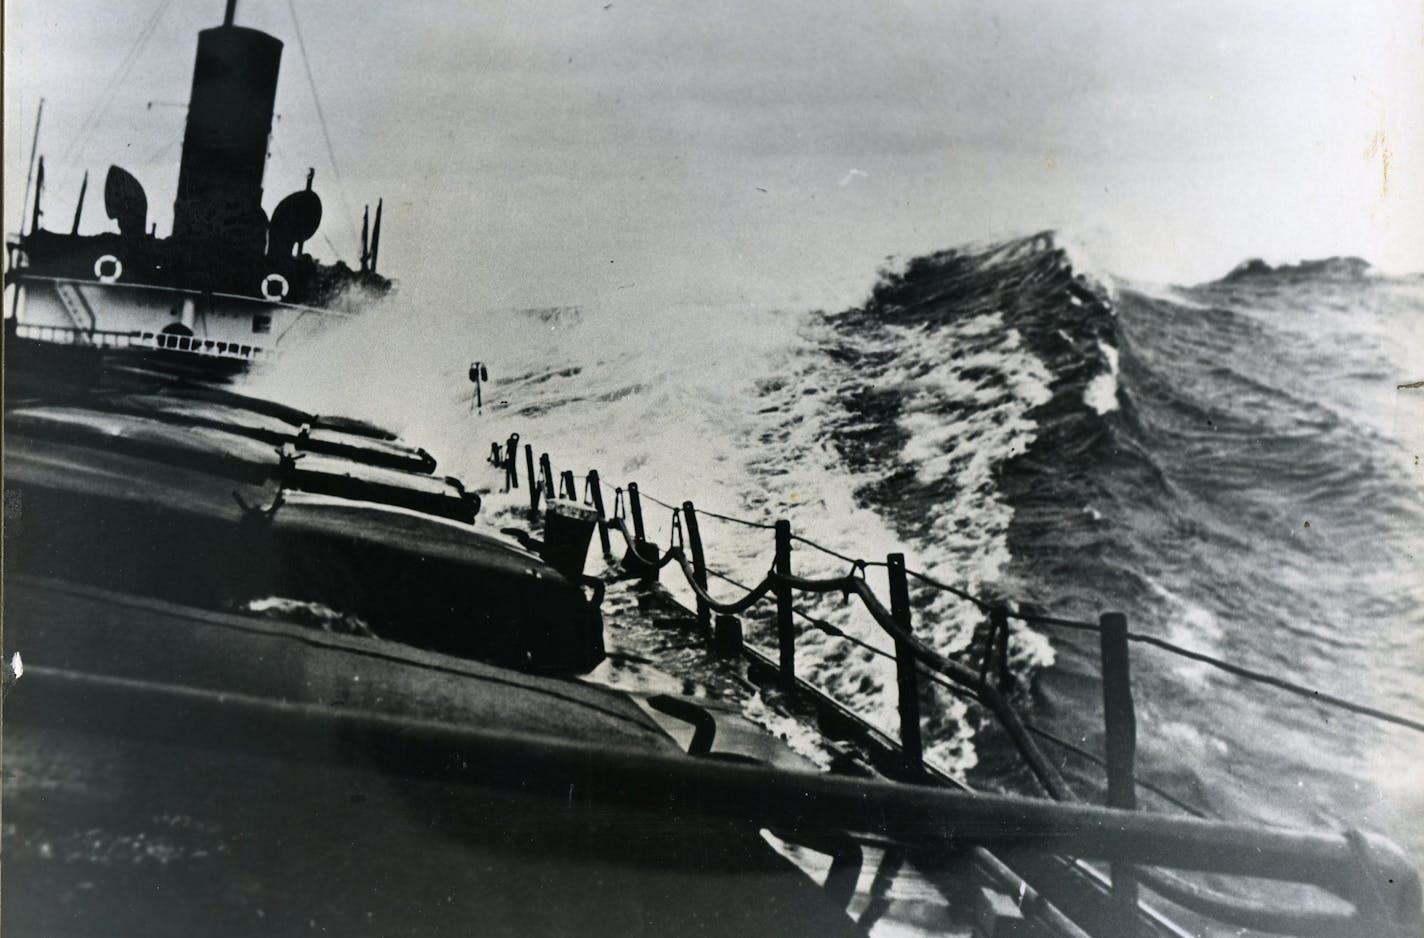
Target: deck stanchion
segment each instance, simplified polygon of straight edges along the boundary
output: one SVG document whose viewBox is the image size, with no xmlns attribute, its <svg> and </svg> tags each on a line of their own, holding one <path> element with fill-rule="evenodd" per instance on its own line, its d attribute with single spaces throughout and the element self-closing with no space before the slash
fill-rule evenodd
<svg viewBox="0 0 1424 938">
<path fill-rule="evenodd" d="M 518 451 L 519 437 L 518 433 L 512 433 L 506 444 L 505 465 L 507 470 L 510 490 L 517 489 L 519 485 L 518 470 Z"/>
<path fill-rule="evenodd" d="M 641 500 L 637 483 L 631 481 L 627 487 L 629 511 L 633 521 L 634 531 L 634 541 L 631 551 L 635 560 L 639 555 L 650 558 L 654 563 L 649 564 L 637 559 L 635 568 L 640 572 L 642 581 L 646 583 L 656 582 L 659 577 L 659 570 L 655 562 L 659 559 L 659 549 L 647 542 L 642 511 Z"/>
<path fill-rule="evenodd" d="M 777 605 L 777 627 L 781 680 L 784 687 L 789 688 L 795 687 L 795 638 L 793 622 L 792 589 L 789 583 L 778 581 L 775 586 Z M 792 575 L 791 554 L 791 528 L 788 520 L 778 520 L 775 524 L 775 548 L 774 571 L 784 577 Z"/>
<path fill-rule="evenodd" d="M 551 502 L 556 498 L 554 478 L 548 453 L 541 453 L 539 462 L 546 502 Z"/>
<path fill-rule="evenodd" d="M 918 670 L 912 650 L 906 642 L 896 639 L 896 662 L 900 725 L 900 739 L 905 760 L 905 768 L 914 777 L 923 772 L 923 748 L 920 713 Z M 912 622 L 904 555 L 900 553 L 892 553 L 887 556 L 887 569 L 892 615 L 898 628 L 908 635 L 912 633 Z"/>
<path fill-rule="evenodd" d="M 1126 616 L 1120 613 L 1105 613 L 1100 618 L 1100 642 L 1106 736 L 1105 745 L 1108 790 L 1107 801 L 1109 807 L 1131 810 L 1136 808 L 1135 777 L 1134 767 L 1136 743 L 1135 711 L 1131 688 Z M 1134 937 L 1137 933 L 1138 882 L 1127 864 L 1117 863 L 1112 865 L 1112 891 L 1115 934 Z"/>
<path fill-rule="evenodd" d="M 606 561 L 612 557 L 611 543 L 607 519 L 602 496 L 600 479 L 597 470 L 591 469 L 588 474 L 586 484 L 590 494 L 593 506 L 598 515 L 597 528 L 604 557 Z"/>
<path fill-rule="evenodd" d="M 530 444 L 525 444 L 524 450 L 528 485 L 530 498 L 530 513 L 537 513 L 540 491 L 535 469 L 534 455 Z"/>
<path fill-rule="evenodd" d="M 629 503 L 629 511 L 633 521 L 635 541 L 640 544 L 646 541 L 646 537 L 638 484 L 634 482 L 629 482 L 627 488 Z"/>
<path fill-rule="evenodd" d="M 707 568 L 695 509 L 692 501 L 684 501 L 682 505 L 682 513 L 688 545 L 691 551 L 694 577 L 701 591 L 706 592 L 708 585 Z M 705 599 L 700 594 L 696 598 L 696 609 L 698 628 L 707 633 L 711 628 L 711 611 Z"/>
<path fill-rule="evenodd" d="M 572 470 L 563 470 L 560 476 L 561 481 L 560 486 L 562 496 L 571 501 L 577 501 L 577 489 L 574 474 Z"/>
</svg>

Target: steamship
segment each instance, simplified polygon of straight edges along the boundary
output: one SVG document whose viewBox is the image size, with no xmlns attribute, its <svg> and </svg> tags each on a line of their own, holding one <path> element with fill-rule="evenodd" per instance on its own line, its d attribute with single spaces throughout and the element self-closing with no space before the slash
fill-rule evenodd
<svg viewBox="0 0 1424 938">
<path fill-rule="evenodd" d="M 378 271 L 381 202 L 355 269 L 307 254 L 323 212 L 312 181 L 263 212 L 263 177 L 283 43 L 237 23 L 231 0 L 222 25 L 200 31 L 170 236 L 158 238 L 141 184 L 117 166 L 105 178 L 104 207 L 118 231 L 57 233 L 42 227 L 42 167 L 27 228 L 9 248 L 5 310 L 3 876 L 0 928 L 6 935 L 187 934 L 780 935 L 930 934 L 982 938 L 1184 938 L 1212 931 L 1203 922 L 1313 935 L 1420 933 L 1419 878 L 1397 848 L 1377 836 L 1273 829 L 1078 803 L 1010 795 L 977 793 L 920 757 L 917 680 L 964 671 L 896 636 L 903 723 L 898 740 L 798 678 L 785 648 L 779 664 L 742 641 L 736 617 L 686 609 L 656 583 L 661 568 L 707 583 L 690 504 L 685 506 L 691 557 L 647 543 L 633 485 L 629 513 L 604 514 L 595 473 L 591 510 L 544 464 L 537 485 L 526 444 L 529 529 L 494 529 L 479 516 L 481 498 L 424 451 L 376 425 L 242 392 L 232 375 L 343 318 L 392 286 Z M 669 676 L 605 641 L 610 628 L 674 628 L 713 649 L 705 660 L 825 738 L 818 762 L 694 680 Z M 1287 881 L 1329 893 L 1324 910 L 1225 897 L 1154 868 Z M 780 558 L 758 595 L 776 590 L 779 622 L 790 637 L 790 588 L 857 590 L 882 624 L 908 609 L 903 591 L 884 610 L 860 577 L 833 584 L 796 581 Z M 521 488 L 517 438 L 491 448 L 509 489 Z M 1052 781 L 1055 772 L 1020 738 L 1029 768 Z M 596 576 L 585 571 L 598 530 L 606 563 Z M 777 526 L 777 557 L 789 557 L 790 533 Z M 610 547 L 610 527 L 629 542 L 620 560 Z M 986 708 L 1022 732 L 1001 700 Z"/>
<path fill-rule="evenodd" d="M 86 235 L 78 230 L 89 180 L 86 174 L 71 230 L 65 234 L 43 228 L 44 163 L 39 163 L 28 227 L 9 247 L 6 324 L 13 353 L 22 355 L 32 342 L 111 350 L 163 350 L 240 363 L 255 361 L 350 314 L 358 298 L 387 292 L 391 282 L 376 272 L 383 205 L 378 201 L 373 230 L 366 215 L 359 267 L 317 261 L 305 248 L 322 224 L 323 207 L 309 170 L 306 187 L 282 198 L 268 215 L 263 208 L 263 185 L 283 43 L 275 37 L 234 23 L 236 0 L 229 0 L 223 25 L 199 32 L 170 236 L 161 238 L 149 220 L 148 196 L 139 180 L 119 166 L 109 166 L 103 185 L 104 209 L 118 230 Z"/>
</svg>

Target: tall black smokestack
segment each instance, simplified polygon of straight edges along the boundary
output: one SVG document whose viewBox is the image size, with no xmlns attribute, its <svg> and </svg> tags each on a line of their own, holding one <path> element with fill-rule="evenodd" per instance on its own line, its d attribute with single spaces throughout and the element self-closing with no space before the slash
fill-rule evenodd
<svg viewBox="0 0 1424 938">
<path fill-rule="evenodd" d="M 283 43 L 258 30 L 231 25 L 231 2 L 225 25 L 200 31 L 174 211 L 173 235 L 197 250 L 206 243 L 233 252 L 260 254 L 265 247 L 266 219 L 261 207 L 263 178 Z"/>
</svg>

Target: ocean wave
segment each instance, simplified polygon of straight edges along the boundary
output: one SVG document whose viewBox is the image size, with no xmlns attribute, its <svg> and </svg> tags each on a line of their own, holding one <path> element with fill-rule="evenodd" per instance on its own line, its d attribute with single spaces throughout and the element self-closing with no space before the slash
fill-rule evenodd
<svg viewBox="0 0 1424 938">
<path fill-rule="evenodd" d="M 1119 353 L 1115 346 L 1100 341 L 1099 348 L 1107 362 L 1107 370 L 1095 376 L 1084 390 L 1084 402 L 1101 417 L 1118 409 L 1119 405 L 1118 399 Z"/>
<path fill-rule="evenodd" d="M 799 535 L 868 561 L 904 550 L 912 567 L 985 595 L 1076 618 L 1122 609 L 1136 629 L 1382 706 L 1424 704 L 1407 663 L 1424 657 L 1424 585 L 1416 574 L 1424 521 L 1418 470 L 1406 457 L 1424 436 L 1395 389 L 1424 362 L 1424 291 L 1416 280 L 1381 277 L 1349 263 L 1257 270 L 1199 287 L 1147 287 L 1109 278 L 1051 231 L 1022 238 L 939 251 L 883 272 L 861 305 L 832 313 L 727 309 L 712 313 L 653 308 L 470 312 L 440 293 L 408 294 L 254 379 L 314 411 L 339 407 L 441 443 L 442 468 L 484 483 L 486 522 L 497 527 L 521 516 L 523 495 L 501 492 L 482 459 L 513 431 L 562 468 L 599 469 L 607 488 L 635 480 L 653 497 L 765 522 L 785 517 Z M 1308 770 L 1343 817 L 1384 818 L 1424 857 L 1424 836 L 1406 798 L 1372 783 L 1368 767 L 1397 763 L 1398 738 L 1147 651 L 1133 657 L 1146 775 L 1235 813 L 1288 821 L 1296 792 L 1279 778 Z M 1095 644 L 1070 635 L 1022 629 L 1010 641 L 1020 703 L 1049 728 L 1092 747 L 1101 743 Z M 801 659 L 808 677 L 891 733 L 896 728 L 894 665 L 872 653 L 807 629 Z M 951 771 L 1005 784 L 1002 745 L 964 703 L 926 687 L 926 737 L 931 757 Z M 983 618 L 975 608 L 915 584 L 916 631 L 945 654 L 971 656 Z M 701 524 L 710 565 L 740 582 L 756 582 L 770 563 L 770 535 L 709 517 Z M 857 609 L 828 599 L 806 609 L 885 651 L 890 640 Z M 810 575 L 845 573 L 845 561 L 798 544 L 794 569 Z M 489 364 L 484 411 L 474 410 L 464 373 L 472 359 Z M 652 537 L 670 539 L 672 512 L 645 505 Z M 1378 792 L 1365 817 L 1350 807 L 1360 790 Z M 769 624 L 748 618 L 749 637 L 765 641 Z M 756 717 L 789 733 L 764 702 Z M 1075 768 L 1075 781 L 1091 791 L 1096 775 Z M 885 595 L 884 575 L 871 568 L 871 585 Z"/>
</svg>

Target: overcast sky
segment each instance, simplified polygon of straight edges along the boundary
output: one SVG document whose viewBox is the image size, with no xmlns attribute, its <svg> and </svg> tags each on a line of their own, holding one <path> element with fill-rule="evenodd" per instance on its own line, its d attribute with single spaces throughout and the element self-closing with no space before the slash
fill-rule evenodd
<svg viewBox="0 0 1424 938">
<path fill-rule="evenodd" d="M 340 172 L 328 157 L 287 0 L 239 0 L 238 20 L 286 41 L 266 205 L 299 186 L 310 164 L 326 205 L 325 238 L 350 259 L 362 203 L 387 198 L 382 267 L 406 281 L 433 277 L 473 304 L 844 304 L 865 292 L 886 255 L 908 256 L 969 241 L 1057 228 L 1104 269 L 1132 278 L 1189 283 L 1218 276 L 1249 255 L 1276 260 L 1353 253 L 1393 270 L 1424 270 L 1424 8 L 1416 3 L 1028 3 L 574 0 L 294 1 Z M 40 151 L 47 156 L 47 226 L 67 230 L 84 168 L 94 176 L 83 227 L 103 231 L 102 176 L 113 161 L 143 181 L 161 234 L 167 230 L 197 29 L 220 22 L 223 0 L 10 0 L 5 5 L 6 230 L 14 230 L 38 98 L 46 97 Z M 129 69 L 122 68 L 145 24 L 160 7 L 165 13 Z"/>
</svg>

